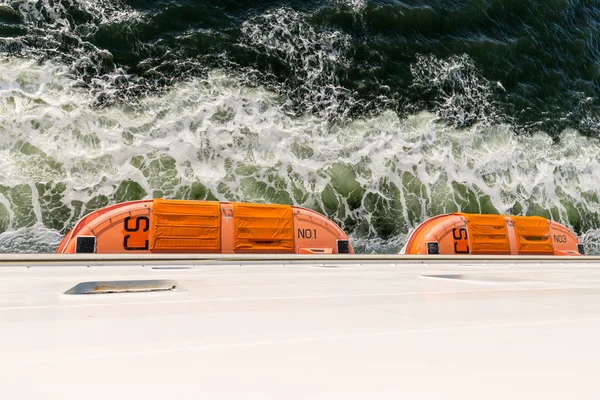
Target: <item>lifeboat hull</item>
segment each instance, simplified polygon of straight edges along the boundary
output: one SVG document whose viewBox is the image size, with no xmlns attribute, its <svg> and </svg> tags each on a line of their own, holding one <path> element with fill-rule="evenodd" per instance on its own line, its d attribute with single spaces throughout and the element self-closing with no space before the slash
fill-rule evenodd
<svg viewBox="0 0 600 400">
<path fill-rule="evenodd" d="M 56 253 L 219 253 L 223 254 L 248 253 L 346 254 L 354 252 L 347 236 L 335 223 L 315 211 L 300 207 L 286 205 L 153 199 L 116 204 L 94 212 L 81 219 L 63 239 Z"/>
<path fill-rule="evenodd" d="M 579 256 L 584 254 L 584 250 L 576 235 L 567 228 L 559 223 L 535 216 L 520 216 L 454 213 L 433 217 L 420 224 L 410 235 L 406 244 L 400 254 L 422 254 L 467 255 L 471 254 L 492 255 L 556 255 Z"/>
</svg>

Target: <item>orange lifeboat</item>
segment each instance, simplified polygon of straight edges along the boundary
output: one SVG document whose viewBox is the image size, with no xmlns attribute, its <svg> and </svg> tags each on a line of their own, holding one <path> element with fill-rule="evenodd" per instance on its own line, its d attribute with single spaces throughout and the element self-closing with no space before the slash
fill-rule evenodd
<svg viewBox="0 0 600 400">
<path fill-rule="evenodd" d="M 94 212 L 82 218 L 63 239 L 56 253 L 221 253 L 225 254 L 242 253 L 273 253 L 328 254 L 354 253 L 346 234 L 333 222 L 317 212 L 305 208 L 286 205 L 154 199 L 116 204 Z"/>
<path fill-rule="evenodd" d="M 535 216 L 513 216 L 503 215 L 454 213 L 437 216 L 429 219 L 422 223 L 410 234 L 407 243 L 399 254 L 424 254 L 465 255 L 470 254 L 493 255 L 554 255 L 577 256 L 584 254 L 584 248 L 575 235 L 567 228 L 559 223 Z"/>
</svg>

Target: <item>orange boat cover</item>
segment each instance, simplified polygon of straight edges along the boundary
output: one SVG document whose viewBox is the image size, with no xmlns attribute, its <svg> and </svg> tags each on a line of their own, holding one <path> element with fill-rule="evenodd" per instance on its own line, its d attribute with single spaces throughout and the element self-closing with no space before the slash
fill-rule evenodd
<svg viewBox="0 0 600 400">
<path fill-rule="evenodd" d="M 235 251 L 254 251 L 258 250 L 284 252 L 294 253 L 294 228 L 293 215 L 291 205 L 233 203 L 235 219 L 234 247 Z"/>
<path fill-rule="evenodd" d="M 471 242 L 471 254 L 510 254 L 511 252 L 505 218 L 501 215 L 481 214 L 468 214 L 456 213 L 465 217 Z"/>
<path fill-rule="evenodd" d="M 154 199 L 152 215 L 152 229 L 150 237 L 150 250 L 157 252 L 190 251 L 201 249 L 206 252 L 212 252 L 219 253 L 221 249 L 221 241 L 220 206 L 219 202 L 207 202 L 174 200 Z"/>
<path fill-rule="evenodd" d="M 554 250 L 552 240 L 550 233 L 550 227 L 547 219 L 540 217 L 531 217 L 513 216 L 517 245 L 519 254 L 554 254 Z"/>
</svg>

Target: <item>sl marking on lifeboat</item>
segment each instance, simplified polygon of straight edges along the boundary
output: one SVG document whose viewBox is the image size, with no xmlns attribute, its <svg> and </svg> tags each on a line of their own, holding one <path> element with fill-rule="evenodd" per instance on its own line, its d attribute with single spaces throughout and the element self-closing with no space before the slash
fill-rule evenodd
<svg viewBox="0 0 600 400">
<path fill-rule="evenodd" d="M 455 240 L 454 245 L 454 250 L 456 254 L 470 254 L 470 250 L 468 244 L 468 233 L 466 228 L 453 228 L 452 233 Z M 464 245 L 463 250 L 458 249 L 459 244 Z"/>
<path fill-rule="evenodd" d="M 132 218 L 129 216 L 124 219 L 124 231 L 134 233 L 139 232 L 141 226 L 141 222 L 144 222 L 144 227 L 141 232 L 147 232 L 149 229 L 150 221 L 148 217 L 144 216 L 135 217 L 135 223 L 134 227 L 130 227 L 129 223 Z M 128 234 L 124 236 L 123 242 L 123 246 L 124 250 L 132 251 L 149 250 L 149 240 L 144 240 L 144 246 L 129 246 L 129 241 L 132 236 Z"/>
<path fill-rule="evenodd" d="M 316 239 L 317 237 L 317 233 L 316 229 L 298 229 L 298 238 L 309 239 Z"/>
</svg>

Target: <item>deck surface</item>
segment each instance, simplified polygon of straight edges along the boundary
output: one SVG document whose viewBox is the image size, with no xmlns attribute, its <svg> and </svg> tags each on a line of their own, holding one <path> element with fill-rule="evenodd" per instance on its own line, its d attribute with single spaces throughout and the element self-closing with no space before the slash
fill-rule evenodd
<svg viewBox="0 0 600 400">
<path fill-rule="evenodd" d="M 141 266 L 131 265 L 77 266 L 53 265 L 32 267 L 0 265 L 0 385 L 5 399 L 71 399 L 251 399 L 600 399 L 600 263 L 593 259 L 588 262 L 463 262 L 459 265 L 443 260 L 437 263 L 334 260 L 299 264 L 287 262 L 223 262 L 216 264 L 170 263 Z M 173 279 L 186 290 L 176 292 L 70 295 L 63 293 L 80 282 Z"/>
</svg>

